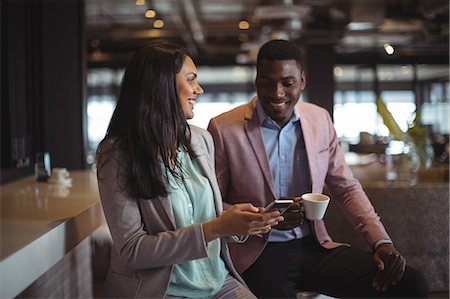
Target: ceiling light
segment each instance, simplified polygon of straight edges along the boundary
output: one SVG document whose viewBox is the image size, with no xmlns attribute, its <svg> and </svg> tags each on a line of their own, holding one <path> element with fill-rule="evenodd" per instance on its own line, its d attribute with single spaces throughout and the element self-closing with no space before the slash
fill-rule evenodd
<svg viewBox="0 0 450 299">
<path fill-rule="evenodd" d="M 154 10 L 150 9 L 145 12 L 145 17 L 151 19 L 149 18 L 154 18 L 156 16 L 156 12 Z"/>
<path fill-rule="evenodd" d="M 386 52 L 388 55 L 392 55 L 393 54 L 395 50 L 393 46 L 389 44 L 385 43 L 387 44 L 384 44 L 384 48 Z"/>
<path fill-rule="evenodd" d="M 96 48 L 99 47 L 100 43 L 100 40 L 96 38 L 95 38 L 91 40 L 90 45 L 92 48 Z"/>
<path fill-rule="evenodd" d="M 334 75 L 337 77 L 341 77 L 343 74 L 343 69 L 341 67 L 337 66 L 336 66 L 333 71 Z"/>
<path fill-rule="evenodd" d="M 163 20 L 159 19 L 157 21 L 156 19 L 153 23 L 153 27 L 159 29 L 163 27 L 164 27 L 164 23 Z"/>
<path fill-rule="evenodd" d="M 136 0 L 135 3 L 137 6 L 141 6 L 145 5 L 145 0 Z"/>
<path fill-rule="evenodd" d="M 239 22 L 239 29 L 244 30 L 245 30 L 249 29 L 250 25 L 248 21 L 244 20 L 243 20 Z"/>
</svg>

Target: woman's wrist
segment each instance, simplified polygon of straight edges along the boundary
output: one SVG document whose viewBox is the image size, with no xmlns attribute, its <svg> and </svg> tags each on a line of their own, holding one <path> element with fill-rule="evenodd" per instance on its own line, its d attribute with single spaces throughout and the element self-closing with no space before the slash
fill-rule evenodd
<svg viewBox="0 0 450 299">
<path fill-rule="evenodd" d="M 205 223 L 202 224 L 203 228 L 204 236 L 205 240 L 207 243 L 215 239 L 222 237 L 218 230 L 218 226 L 219 222 L 218 218 L 217 218 Z"/>
</svg>

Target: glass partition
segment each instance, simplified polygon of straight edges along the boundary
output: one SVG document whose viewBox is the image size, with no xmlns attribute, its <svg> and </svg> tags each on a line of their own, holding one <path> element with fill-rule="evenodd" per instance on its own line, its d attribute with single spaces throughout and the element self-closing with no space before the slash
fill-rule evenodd
<svg viewBox="0 0 450 299">
<path fill-rule="evenodd" d="M 378 65 L 377 72 L 381 96 L 402 130 L 406 131 L 410 123 L 414 119 L 416 108 L 420 108 L 423 123 L 429 126 L 432 132 L 449 135 L 449 101 L 450 89 L 447 65 Z M 375 103 L 374 82 L 374 73 L 372 69 L 355 65 L 340 65 L 335 67 L 334 119 L 336 130 L 339 138 L 350 143 L 359 143 L 361 133 L 367 133 L 380 138 L 384 138 L 389 135 L 389 131 L 378 114 Z M 206 129 L 211 118 L 246 102 L 250 100 L 256 93 L 253 83 L 256 74 L 254 66 L 236 66 L 218 67 L 198 66 L 198 80 L 206 92 L 198 98 L 194 109 L 195 115 L 189 123 Z M 86 159 L 89 164 L 94 164 L 96 146 L 104 135 L 117 100 L 124 69 L 88 69 L 88 96 L 87 100 L 88 124 L 88 143 L 89 149 Z"/>
<path fill-rule="evenodd" d="M 449 134 L 449 80 L 448 65 L 377 65 L 376 70 L 380 94 L 394 118 L 402 130 L 406 131 L 414 119 L 417 109 L 420 111 L 422 123 L 430 128 L 431 133 Z M 335 67 L 334 75 L 336 84 L 334 99 L 334 120 L 338 136 L 352 143 L 359 143 L 360 134 L 368 133 L 378 137 L 385 137 L 389 135 L 389 131 L 376 111 L 374 85 L 374 71 L 366 66 L 348 65 L 340 65 Z"/>
</svg>

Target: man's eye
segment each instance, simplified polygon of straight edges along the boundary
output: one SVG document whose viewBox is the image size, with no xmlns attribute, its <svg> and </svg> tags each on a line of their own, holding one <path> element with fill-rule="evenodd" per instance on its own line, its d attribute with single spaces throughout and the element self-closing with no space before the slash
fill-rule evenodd
<svg viewBox="0 0 450 299">
<path fill-rule="evenodd" d="M 290 87 L 294 86 L 296 82 L 292 81 L 289 81 L 285 82 L 282 84 L 286 87 Z"/>
</svg>

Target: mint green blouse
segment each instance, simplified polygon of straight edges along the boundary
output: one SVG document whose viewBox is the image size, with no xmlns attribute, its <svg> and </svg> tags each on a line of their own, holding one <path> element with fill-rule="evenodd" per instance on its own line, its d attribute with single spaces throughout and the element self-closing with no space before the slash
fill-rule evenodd
<svg viewBox="0 0 450 299">
<path fill-rule="evenodd" d="M 213 197 L 213 192 L 208 180 L 203 174 L 201 169 L 196 160 L 191 158 L 187 152 L 180 151 L 178 157 L 182 164 L 185 175 L 184 182 L 173 177 L 169 172 L 168 176 L 169 188 L 169 196 L 172 206 L 177 228 L 185 227 L 197 223 L 205 223 L 217 217 Z M 208 257 L 184 262 L 174 266 L 167 292 L 168 295 L 196 298 L 204 297 L 213 295 L 221 289 L 225 281 L 228 271 L 220 256 L 220 239 L 215 239 L 207 244 Z"/>
</svg>

